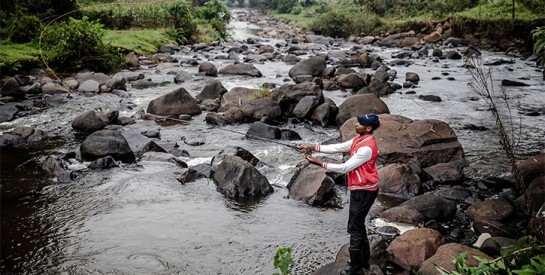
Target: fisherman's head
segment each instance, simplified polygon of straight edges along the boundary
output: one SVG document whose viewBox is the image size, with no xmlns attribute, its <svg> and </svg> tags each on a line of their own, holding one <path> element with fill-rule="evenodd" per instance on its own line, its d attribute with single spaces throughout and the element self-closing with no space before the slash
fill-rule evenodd
<svg viewBox="0 0 545 275">
<path fill-rule="evenodd" d="M 373 133 L 373 131 L 380 127 L 380 123 L 379 118 L 376 114 L 372 113 L 370 113 L 363 115 L 355 117 L 357 118 L 357 120 L 356 131 L 360 134 L 368 134 Z"/>
</svg>

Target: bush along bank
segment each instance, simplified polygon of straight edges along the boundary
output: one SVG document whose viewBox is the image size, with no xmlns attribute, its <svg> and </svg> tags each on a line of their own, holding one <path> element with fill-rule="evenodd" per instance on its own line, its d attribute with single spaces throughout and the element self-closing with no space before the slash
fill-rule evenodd
<svg viewBox="0 0 545 275">
<path fill-rule="evenodd" d="M 0 48 L 5 49 L 18 48 L 18 51 L 6 50 L 0 57 L 0 71 L 4 74 L 11 74 L 28 71 L 32 67 L 46 67 L 57 72 L 72 72 L 84 69 L 107 72 L 115 71 L 126 64 L 125 54 L 136 52 L 147 54 L 153 53 L 166 42 L 174 42 L 181 44 L 225 39 L 227 35 L 226 27 L 231 18 L 226 6 L 221 0 L 214 0 L 194 6 L 184 0 L 178 0 L 172 3 L 139 4 L 120 2 L 116 4 L 91 6 L 81 9 L 75 4 L 69 9 L 55 9 L 44 19 L 37 12 L 18 3 L 2 6 L 0 24 L 3 28 L 0 32 Z M 107 30 L 127 30 L 122 34 L 137 37 L 143 27 L 159 34 L 156 42 L 148 40 L 142 43 L 133 40 L 119 39 L 104 39 L 104 35 Z M 21 49 L 27 49 L 22 58 L 20 53 Z M 149 43 L 153 43 L 154 49 L 150 50 Z M 19 46 L 25 43 L 25 47 Z"/>
</svg>

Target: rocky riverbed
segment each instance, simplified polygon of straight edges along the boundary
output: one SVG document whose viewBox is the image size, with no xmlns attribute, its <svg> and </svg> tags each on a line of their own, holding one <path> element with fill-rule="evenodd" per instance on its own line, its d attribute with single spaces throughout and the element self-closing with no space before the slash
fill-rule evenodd
<svg viewBox="0 0 545 275">
<path fill-rule="evenodd" d="M 87 71 L 58 81 L 37 70 L 28 75 L 3 78 L 0 131 L 2 200 L 2 274 L 78 273 L 165 274 L 273 274 L 272 260 L 277 246 L 291 246 L 294 251 L 294 274 L 333 274 L 346 264 L 346 228 L 348 198 L 343 176 L 308 167 L 299 152 L 289 147 L 302 143 L 343 141 L 354 135 L 352 117 L 372 111 L 380 114 L 382 126 L 376 134 L 381 152 L 381 194 L 370 214 L 369 224 L 373 250 L 374 271 L 379 274 L 413 270 L 432 275 L 434 263 L 448 265 L 450 253 L 465 251 L 485 257 L 496 256 L 491 240 L 478 251 L 473 245 L 481 234 L 487 233 L 506 244 L 526 233 L 543 234 L 543 217 L 536 214 L 543 203 L 544 128 L 544 79 L 533 58 L 513 51 L 507 53 L 475 48 L 456 38 L 437 40 L 435 34 L 404 33 L 385 37 L 354 37 L 347 41 L 305 33 L 249 10 L 234 10 L 230 41 L 188 46 L 164 45 L 156 56 L 133 59 L 138 69 L 110 75 Z M 484 69 L 491 70 L 496 91 L 504 87 L 512 99 L 511 113 L 516 123 L 517 152 L 527 187 L 526 195 L 518 191 L 496 133 L 494 120 L 485 101 L 467 87 L 472 81 L 464 56 L 477 55 Z M 322 156 L 341 161 L 343 156 Z M 437 26 L 438 33 L 449 26 Z"/>
</svg>

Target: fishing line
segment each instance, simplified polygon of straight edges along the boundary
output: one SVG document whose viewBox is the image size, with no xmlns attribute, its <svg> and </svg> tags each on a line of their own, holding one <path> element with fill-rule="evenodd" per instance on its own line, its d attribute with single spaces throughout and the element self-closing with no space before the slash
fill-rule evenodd
<svg viewBox="0 0 545 275">
<path fill-rule="evenodd" d="M 241 132 L 228 129 L 220 128 L 216 127 L 212 125 L 207 125 L 195 122 L 190 122 L 190 121 L 173 118 L 163 116 L 155 115 L 154 116 L 161 119 L 170 120 L 174 121 L 179 122 L 184 125 L 189 125 L 193 124 L 206 127 L 210 129 L 213 129 L 225 131 L 238 134 L 241 135 L 251 138 L 267 142 L 269 142 L 288 147 L 295 150 L 300 151 L 300 150 L 297 146 L 281 142 L 274 140 L 261 137 Z"/>
</svg>

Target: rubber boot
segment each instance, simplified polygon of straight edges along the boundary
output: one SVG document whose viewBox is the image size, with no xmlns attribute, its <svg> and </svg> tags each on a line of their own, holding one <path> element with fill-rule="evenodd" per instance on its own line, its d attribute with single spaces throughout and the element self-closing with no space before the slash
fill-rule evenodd
<svg viewBox="0 0 545 275">
<path fill-rule="evenodd" d="M 339 274 L 344 275 L 359 275 L 363 274 L 362 270 L 363 266 L 363 258 L 362 251 L 359 249 L 349 249 L 350 261 L 350 267 L 344 270 Z"/>
</svg>

